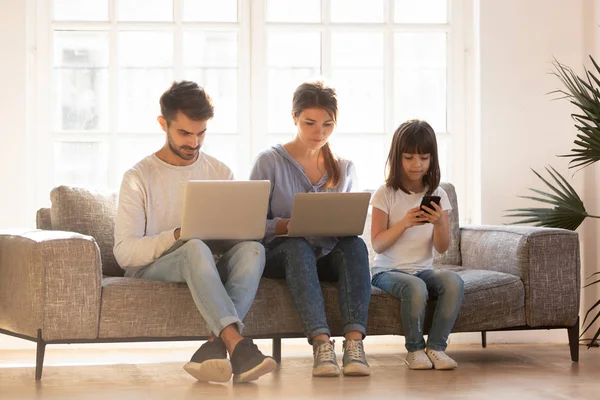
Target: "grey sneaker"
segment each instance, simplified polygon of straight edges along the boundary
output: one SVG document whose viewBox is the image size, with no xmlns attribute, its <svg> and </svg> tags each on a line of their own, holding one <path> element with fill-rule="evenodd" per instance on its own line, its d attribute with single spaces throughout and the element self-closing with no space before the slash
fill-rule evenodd
<svg viewBox="0 0 600 400">
<path fill-rule="evenodd" d="M 343 374 L 349 376 L 367 376 L 371 374 L 370 366 L 367 362 L 362 340 L 344 340 L 343 345 Z"/>
<path fill-rule="evenodd" d="M 231 356 L 231 361 L 234 383 L 243 383 L 255 380 L 264 375 L 273 371 L 278 367 L 276 362 L 272 357 L 264 356 L 250 338 L 244 338 L 236 345 Z"/>
<path fill-rule="evenodd" d="M 313 376 L 318 377 L 335 377 L 340 375 L 340 369 L 337 363 L 334 347 L 334 341 L 313 341 L 313 347 L 314 363 L 312 373 Z"/>
<path fill-rule="evenodd" d="M 225 345 L 220 338 L 215 338 L 214 341 L 207 341 L 195 352 L 190 361 L 184 365 L 184 370 L 195 378 L 200 381 L 225 382 L 230 381 L 232 374 L 232 366 L 230 362 L 227 358 L 227 353 Z"/>
</svg>

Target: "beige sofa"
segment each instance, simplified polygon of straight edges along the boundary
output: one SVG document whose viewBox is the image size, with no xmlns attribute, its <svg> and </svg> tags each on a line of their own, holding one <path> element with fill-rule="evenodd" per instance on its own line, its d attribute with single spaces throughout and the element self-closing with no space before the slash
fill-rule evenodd
<svg viewBox="0 0 600 400">
<path fill-rule="evenodd" d="M 113 230 L 117 200 L 116 195 L 105 195 L 82 189 L 61 186 L 51 192 L 52 208 L 38 210 L 36 230 L 15 229 L 0 232 L 0 333 L 6 334 L 37 342 L 36 380 L 41 378 L 45 344 L 141 341 L 195 340 L 206 338 L 209 332 L 194 304 L 186 285 L 124 278 L 112 254 Z M 572 360 L 578 361 L 580 274 L 579 242 L 577 233 L 564 230 L 527 227 L 497 226 L 459 226 L 456 194 L 451 184 L 443 185 L 454 207 L 450 215 L 451 237 L 450 249 L 442 255 L 436 255 L 435 267 L 457 270 L 465 283 L 465 297 L 453 332 L 481 332 L 484 348 L 486 331 L 502 330 L 567 328 Z M 274 357 L 280 362 L 282 338 L 303 337 L 301 323 L 282 280 L 263 279 L 253 305 L 245 319 L 246 335 L 256 338 L 273 338 Z M 373 287 L 367 329 L 369 335 L 402 335 L 399 301 Z M 323 283 L 323 291 L 329 324 L 334 334 L 340 335 L 341 323 L 335 284 Z M 431 310 L 429 306 L 425 327 L 430 324 Z M 368 224 L 363 238 L 369 244 Z"/>
</svg>

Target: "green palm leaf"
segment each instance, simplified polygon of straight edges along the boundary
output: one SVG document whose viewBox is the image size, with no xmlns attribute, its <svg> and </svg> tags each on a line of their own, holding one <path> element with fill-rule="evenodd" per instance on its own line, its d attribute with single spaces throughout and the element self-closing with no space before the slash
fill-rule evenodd
<svg viewBox="0 0 600 400">
<path fill-rule="evenodd" d="M 570 154 L 560 155 L 560 157 L 570 157 L 569 168 L 585 167 L 600 160 L 600 77 L 600 67 L 590 55 L 593 66 L 592 70 L 585 69 L 585 78 L 580 77 L 569 67 L 559 62 L 555 59 L 553 63 L 554 67 L 554 74 L 563 84 L 565 89 L 557 90 L 550 93 L 562 95 L 557 99 L 567 99 L 580 109 L 583 113 L 571 114 L 572 118 L 576 121 L 575 126 L 581 134 L 577 134 L 578 140 L 573 141 L 575 145 Z"/>
<path fill-rule="evenodd" d="M 555 182 L 552 183 L 534 170 L 531 170 L 551 189 L 551 193 L 529 188 L 535 193 L 545 197 L 523 196 L 519 197 L 554 206 L 550 208 L 520 208 L 506 210 L 512 214 L 505 215 L 506 217 L 515 218 L 522 218 L 518 221 L 509 223 L 511 225 L 532 223 L 536 226 L 540 226 L 575 230 L 583 221 L 587 217 L 598 218 L 587 213 L 583 203 L 574 189 L 562 175 L 553 168 L 546 167 L 546 170 Z"/>
</svg>

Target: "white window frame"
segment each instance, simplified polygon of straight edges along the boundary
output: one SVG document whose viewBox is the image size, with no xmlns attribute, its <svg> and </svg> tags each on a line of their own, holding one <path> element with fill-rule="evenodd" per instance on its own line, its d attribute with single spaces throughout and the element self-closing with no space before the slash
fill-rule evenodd
<svg viewBox="0 0 600 400">
<path fill-rule="evenodd" d="M 384 122 L 386 147 L 390 143 L 392 134 L 400 121 L 394 121 L 393 104 L 394 33 L 405 31 L 415 32 L 434 31 L 447 33 L 447 132 L 438 132 L 439 137 L 450 137 L 448 158 L 450 167 L 446 174 L 457 189 L 460 205 L 461 222 L 470 223 L 478 220 L 478 174 L 476 166 L 479 165 L 475 117 L 475 70 L 473 17 L 473 0 L 448 0 L 448 24 L 401 24 L 393 22 L 394 0 L 385 0 L 384 23 L 330 23 L 330 0 L 322 0 L 322 23 L 266 23 L 266 0 L 238 0 L 238 23 L 181 23 L 181 0 L 174 0 L 174 22 L 119 22 L 119 29 L 130 30 L 161 28 L 171 29 L 176 33 L 174 43 L 174 79 L 181 79 L 183 68 L 181 64 L 181 35 L 183 27 L 220 29 L 238 26 L 238 137 L 242 142 L 238 148 L 247 150 L 240 154 L 239 163 L 248 172 L 253 158 L 267 146 L 267 60 L 266 33 L 268 29 L 296 30 L 303 29 L 322 32 L 322 74 L 327 77 L 332 70 L 327 55 L 330 50 L 331 31 L 384 31 L 384 71 L 385 99 Z M 105 140 L 111 147 L 109 165 L 115 165 L 117 130 L 116 98 L 118 67 L 116 39 L 116 0 L 110 0 L 110 22 L 52 22 L 52 1 L 35 0 L 29 8 L 36 21 L 32 43 L 35 50 L 30 70 L 30 86 L 34 88 L 31 93 L 34 102 L 28 106 L 30 115 L 36 117 L 32 128 L 36 139 L 34 175 L 36 207 L 47 205 L 49 192 L 53 184 L 53 144 L 55 140 L 83 141 L 76 131 L 53 134 L 51 113 L 53 74 L 53 29 L 109 30 L 110 34 L 109 95 L 111 111 L 108 133 L 84 132 L 86 141 Z M 109 184 L 117 188 L 121 178 L 114 169 L 109 169 Z M 131 136 L 139 138 L 139 134 L 119 133 L 120 138 Z M 360 134 L 343 133 L 346 137 Z M 246 177 L 237 175 L 240 180 Z"/>
</svg>

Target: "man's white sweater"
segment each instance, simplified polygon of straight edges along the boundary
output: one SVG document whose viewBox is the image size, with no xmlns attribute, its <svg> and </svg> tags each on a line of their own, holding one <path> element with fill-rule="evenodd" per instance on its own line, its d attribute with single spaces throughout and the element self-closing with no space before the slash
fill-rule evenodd
<svg viewBox="0 0 600 400">
<path fill-rule="evenodd" d="M 175 243 L 174 230 L 181 226 L 183 198 L 186 181 L 191 180 L 233 180 L 232 171 L 223 163 L 211 156 L 201 152 L 197 160 L 189 166 L 176 166 L 166 163 L 153 154 L 143 159 L 124 174 L 119 194 L 119 201 L 114 234 L 114 254 L 118 263 L 126 272 L 126 276 L 130 276 L 137 270 L 152 263 Z"/>
</svg>

